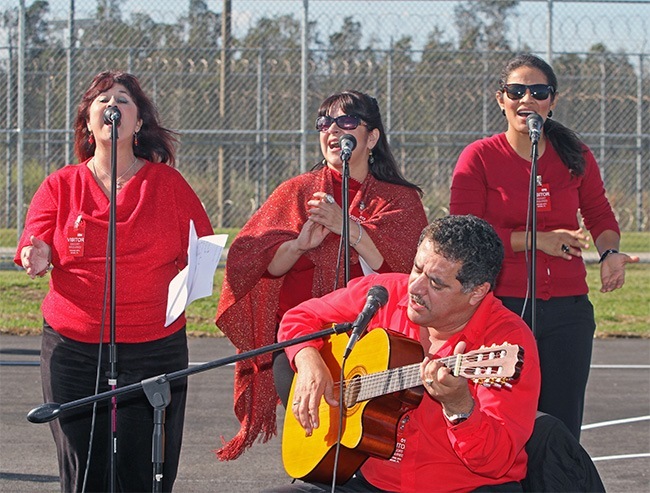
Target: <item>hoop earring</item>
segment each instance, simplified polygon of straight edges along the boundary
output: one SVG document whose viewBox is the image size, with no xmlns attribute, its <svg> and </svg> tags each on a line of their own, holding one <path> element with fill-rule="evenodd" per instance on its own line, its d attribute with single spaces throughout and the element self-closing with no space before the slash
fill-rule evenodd
<svg viewBox="0 0 650 493">
<path fill-rule="evenodd" d="M 549 110 L 547 117 L 548 118 L 552 118 L 553 114 L 553 111 L 551 110 Z"/>
</svg>

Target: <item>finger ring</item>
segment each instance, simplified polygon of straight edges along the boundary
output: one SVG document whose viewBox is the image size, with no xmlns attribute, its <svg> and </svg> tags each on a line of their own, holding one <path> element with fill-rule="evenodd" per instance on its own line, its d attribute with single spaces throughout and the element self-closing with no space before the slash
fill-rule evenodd
<svg viewBox="0 0 650 493">
<path fill-rule="evenodd" d="M 430 386 L 432 386 L 433 382 L 433 380 L 432 379 L 429 379 L 425 380 L 425 383 Z"/>
<path fill-rule="evenodd" d="M 323 198 L 324 201 L 330 204 L 336 203 L 334 197 L 330 194 L 326 194 Z"/>
<path fill-rule="evenodd" d="M 568 245 L 564 244 L 562 244 L 561 248 L 562 252 L 567 253 L 569 253 L 570 249 Z"/>
</svg>

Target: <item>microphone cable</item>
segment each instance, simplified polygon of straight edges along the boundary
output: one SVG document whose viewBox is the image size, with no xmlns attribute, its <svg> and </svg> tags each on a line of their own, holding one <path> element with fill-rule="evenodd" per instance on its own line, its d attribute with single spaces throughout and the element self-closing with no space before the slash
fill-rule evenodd
<svg viewBox="0 0 650 493">
<path fill-rule="evenodd" d="M 107 307 L 107 295 L 109 287 L 109 248 L 110 242 L 107 242 L 105 268 L 105 278 L 102 308 L 97 361 L 95 387 L 95 395 L 99 395 L 99 387 L 100 383 L 103 346 L 103 338 L 105 331 L 105 326 Z M 82 486 L 81 493 L 85 493 L 86 489 L 93 447 L 93 443 L 95 430 L 98 403 L 96 400 L 93 404 L 89 436 L 88 451 Z"/>
<path fill-rule="evenodd" d="M 338 290 L 338 285 L 342 258 L 343 254 L 343 250 L 344 240 L 341 233 L 340 237 L 335 270 L 335 278 L 334 282 L 333 291 Z"/>
<path fill-rule="evenodd" d="M 347 361 L 347 356 L 342 359 L 339 381 L 339 414 L 337 436 L 332 474 L 331 493 L 335 493 L 336 487 L 337 472 L 339 460 L 341 443 L 342 438 L 343 418 L 344 414 L 347 410 L 344 399 L 345 384 L 345 365 Z"/>
<path fill-rule="evenodd" d="M 532 251 L 532 243 L 531 230 L 532 214 L 536 213 L 536 210 L 532 208 L 536 206 L 536 200 L 533 206 L 531 199 L 528 202 L 525 229 L 525 246 L 524 251 L 527 276 L 526 291 L 520 314 L 520 318 L 524 319 L 525 312 L 531 292 L 531 284 L 536 278 L 536 273 L 531 271 L 532 261 L 531 257 Z M 536 197 L 536 178 L 533 174 L 531 168 L 531 175 L 529 189 L 529 194 Z M 528 242 L 529 238 L 531 238 L 531 246 L 529 249 Z M 531 325 L 534 325 L 532 319 L 533 314 L 531 314 Z"/>
</svg>

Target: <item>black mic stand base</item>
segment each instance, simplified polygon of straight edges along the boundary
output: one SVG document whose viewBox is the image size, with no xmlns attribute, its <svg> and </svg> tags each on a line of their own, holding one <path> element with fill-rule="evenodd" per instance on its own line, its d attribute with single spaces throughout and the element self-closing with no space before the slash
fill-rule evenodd
<svg viewBox="0 0 650 493">
<path fill-rule="evenodd" d="M 154 410 L 153 415 L 152 452 L 153 474 L 152 487 L 152 491 L 157 493 L 162 491 L 165 438 L 164 426 L 165 422 L 166 408 L 171 401 L 171 393 L 169 381 L 165 376 L 160 376 L 147 379 L 141 382 L 143 390 Z"/>
</svg>

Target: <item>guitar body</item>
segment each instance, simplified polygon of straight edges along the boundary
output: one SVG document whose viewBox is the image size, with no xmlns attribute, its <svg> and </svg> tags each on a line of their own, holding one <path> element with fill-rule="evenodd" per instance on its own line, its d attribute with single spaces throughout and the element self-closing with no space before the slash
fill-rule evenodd
<svg viewBox="0 0 650 493">
<path fill-rule="evenodd" d="M 345 483 L 369 456 L 389 459 L 393 454 L 396 443 L 396 432 L 400 417 L 409 410 L 419 406 L 424 390 L 420 385 L 411 388 L 394 392 L 369 400 L 354 402 L 345 410 L 342 423 L 341 442 L 337 472 L 337 484 Z M 309 481 L 329 483 L 332 477 L 338 436 L 340 411 L 343 406 L 331 407 L 322 398 L 319 410 L 319 428 L 314 430 L 312 436 L 305 438 L 305 432 L 289 408 L 286 413 L 283 434 L 282 453 L 285 470 L 292 477 Z M 358 341 L 345 364 L 345 379 L 354 381 L 355 377 L 368 375 L 421 362 L 423 358 L 423 352 L 420 344 L 399 334 L 381 329 L 373 329 Z M 329 337 L 321 352 L 335 382 L 339 381 L 343 355 L 349 339 L 347 333 Z M 288 402 L 293 402 L 295 379 Z M 340 397 L 336 385 L 336 399 Z"/>
</svg>

